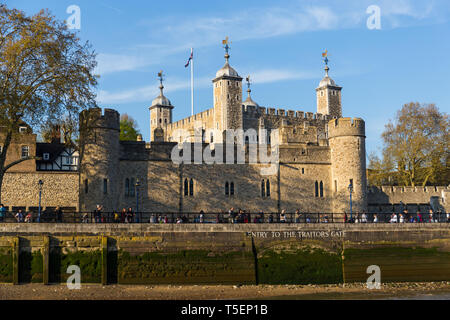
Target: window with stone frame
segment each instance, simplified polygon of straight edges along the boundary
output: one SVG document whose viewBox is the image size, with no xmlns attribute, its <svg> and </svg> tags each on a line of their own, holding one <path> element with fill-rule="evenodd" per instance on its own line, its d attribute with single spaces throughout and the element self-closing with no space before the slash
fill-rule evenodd
<svg viewBox="0 0 450 320">
<path fill-rule="evenodd" d="M 188 180 L 189 179 L 185 178 L 184 183 L 184 196 L 188 196 L 189 194 L 189 185 Z"/>
<path fill-rule="evenodd" d="M 130 186 L 129 193 L 130 197 L 134 197 L 135 195 L 135 188 L 136 188 L 135 184 L 135 180 L 134 178 L 130 178 Z"/>
<path fill-rule="evenodd" d="M 22 146 L 21 149 L 21 158 L 23 159 L 29 157 L 29 146 Z"/>
<path fill-rule="evenodd" d="M 266 197 L 270 197 L 270 180 L 267 179 L 266 182 Z"/>
<path fill-rule="evenodd" d="M 265 195 L 265 181 L 266 180 L 262 179 L 261 184 L 261 197 L 263 197 L 264 199 Z"/>
<path fill-rule="evenodd" d="M 315 181 L 315 197 L 318 197 L 319 195 L 319 188 L 318 181 Z"/>
<path fill-rule="evenodd" d="M 130 195 L 130 182 L 129 178 L 126 178 L 125 181 L 125 197 L 129 197 Z"/>
<path fill-rule="evenodd" d="M 194 195 L 194 182 L 192 178 L 191 177 L 189 184 L 189 195 L 192 196 Z"/>
</svg>

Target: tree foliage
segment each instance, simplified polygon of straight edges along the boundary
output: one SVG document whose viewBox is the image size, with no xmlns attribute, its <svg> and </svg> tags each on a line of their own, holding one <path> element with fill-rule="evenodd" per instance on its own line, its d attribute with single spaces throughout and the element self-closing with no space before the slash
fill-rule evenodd
<svg viewBox="0 0 450 320">
<path fill-rule="evenodd" d="M 122 114 L 120 120 L 120 140 L 123 141 L 136 141 L 139 134 L 139 130 L 137 128 L 137 124 L 135 120 L 126 114 Z"/>
<path fill-rule="evenodd" d="M 43 10 L 32 16 L 28 16 L 23 12 L 16 9 L 8 9 L 4 4 L 0 9 L 0 124 L 3 134 L 2 138 L 3 150 L 0 154 L 0 192 L 4 173 L 14 165 L 31 158 L 22 159 L 5 165 L 7 151 L 14 137 L 18 132 L 18 124 L 24 121 L 34 127 L 46 122 L 48 118 L 57 119 L 67 116 L 77 119 L 80 110 L 96 106 L 94 88 L 98 83 L 93 71 L 96 66 L 95 55 L 89 43 L 81 43 L 76 34 L 69 31 L 63 21 L 58 21 L 47 11 Z"/>
<path fill-rule="evenodd" d="M 450 181 L 450 172 L 449 165 L 450 153 L 449 118 L 448 114 L 439 112 L 438 108 L 433 104 L 411 103 L 406 104 L 398 111 L 394 121 L 389 121 L 382 135 L 384 146 L 382 160 L 375 155 L 369 156 L 369 167 L 368 172 L 369 184 L 376 185 L 383 184 L 407 186 L 427 185 L 447 185 Z"/>
</svg>

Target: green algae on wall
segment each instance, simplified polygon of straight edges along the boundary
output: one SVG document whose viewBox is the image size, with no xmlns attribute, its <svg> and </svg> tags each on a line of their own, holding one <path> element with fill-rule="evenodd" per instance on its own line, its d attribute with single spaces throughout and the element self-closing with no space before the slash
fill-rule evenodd
<svg viewBox="0 0 450 320">
<path fill-rule="evenodd" d="M 13 280 L 13 266 L 11 249 L 7 248 L 9 249 L 0 249 L 0 283 L 11 283 Z"/>
<path fill-rule="evenodd" d="M 66 250 L 62 253 L 61 248 L 52 248 L 50 252 L 50 283 L 61 283 L 65 282 L 72 275 L 67 273 L 67 270 L 70 265 L 75 265 L 80 267 L 81 273 L 81 283 L 101 283 L 101 250 L 84 251 L 78 250 L 73 252 Z"/>
<path fill-rule="evenodd" d="M 264 284 L 321 284 L 342 283 L 342 263 L 341 256 L 336 253 L 327 251 L 323 249 L 306 246 L 306 247 L 283 251 L 270 249 L 265 249 L 258 259 L 258 271 L 259 283 Z"/>
<path fill-rule="evenodd" d="M 19 282 L 23 283 L 27 283 L 31 282 L 36 283 L 41 283 L 43 280 L 43 257 L 40 251 L 29 252 L 31 251 L 21 251 L 19 257 Z"/>
<path fill-rule="evenodd" d="M 370 274 L 366 273 L 367 267 L 371 265 L 376 265 L 380 267 L 381 277 L 381 282 L 405 282 L 450 281 L 450 252 L 439 251 L 436 247 L 431 248 L 415 247 L 403 247 L 392 245 L 379 245 L 377 246 L 362 248 L 346 248 L 344 252 L 345 257 L 344 262 L 345 278 L 347 282 L 366 282 Z"/>
<path fill-rule="evenodd" d="M 149 252 L 139 255 L 133 255 L 121 249 L 118 253 L 118 282 L 122 284 L 142 283 L 155 284 L 183 284 L 192 283 L 251 284 L 255 284 L 255 275 L 254 260 L 252 252 L 242 251 L 214 252 L 207 250 L 184 250 L 177 252 Z"/>
</svg>

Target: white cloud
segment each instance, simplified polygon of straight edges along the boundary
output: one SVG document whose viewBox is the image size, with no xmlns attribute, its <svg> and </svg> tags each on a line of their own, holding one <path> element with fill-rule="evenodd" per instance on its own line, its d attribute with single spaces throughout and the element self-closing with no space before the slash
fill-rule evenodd
<svg viewBox="0 0 450 320">
<path fill-rule="evenodd" d="M 150 64 L 150 60 L 147 58 L 136 56 L 131 55 L 113 54 L 105 54 L 101 53 L 97 55 L 97 60 L 98 64 L 95 71 L 97 74 L 104 75 L 110 73 L 125 71 L 130 71 Z"/>
<path fill-rule="evenodd" d="M 150 103 L 159 93 L 159 89 L 156 83 L 153 85 L 148 85 L 137 88 L 114 92 L 104 90 L 100 90 L 97 95 L 97 101 L 102 104 L 119 104 L 137 102 L 146 102 Z M 279 81 L 299 79 L 311 79 L 317 77 L 311 72 L 297 71 L 277 69 L 266 69 L 253 72 L 250 72 L 252 82 L 257 84 L 277 82 Z M 170 99 L 169 93 L 190 88 L 190 83 L 191 82 L 168 78 L 164 84 L 164 94 Z M 200 77 L 194 79 L 195 88 L 205 88 L 212 87 L 210 77 Z"/>
<path fill-rule="evenodd" d="M 234 41 L 239 41 L 253 39 L 261 39 L 289 35 L 304 32 L 360 27 L 365 28 L 367 16 L 366 9 L 369 5 L 375 4 L 380 6 L 383 29 L 411 25 L 420 21 L 431 21 L 435 23 L 448 11 L 442 1 L 421 1 L 401 0 L 396 1 L 388 0 L 350 0 L 343 2 L 335 2 L 325 5 L 305 5 L 301 3 L 297 3 L 281 6 L 249 8 L 230 14 L 222 12 L 216 16 L 212 15 L 168 16 L 153 18 L 138 22 L 138 26 L 142 29 L 147 29 L 142 32 L 147 38 L 131 48 L 132 52 L 140 52 L 136 54 L 99 54 L 97 72 L 104 75 L 109 73 L 136 70 L 154 64 L 160 63 L 172 55 L 191 47 L 197 48 L 214 45 L 218 45 L 226 33 Z"/>
</svg>

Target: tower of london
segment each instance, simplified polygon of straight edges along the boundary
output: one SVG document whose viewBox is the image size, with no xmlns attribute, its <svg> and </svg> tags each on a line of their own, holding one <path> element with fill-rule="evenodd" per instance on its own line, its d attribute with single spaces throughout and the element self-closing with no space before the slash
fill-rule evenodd
<svg viewBox="0 0 450 320">
<path fill-rule="evenodd" d="M 281 108 L 265 107 L 252 96 L 250 78 L 243 79 L 230 63 L 230 55 L 226 52 L 225 63 L 212 80 L 213 107 L 175 122 L 171 113 L 176 108 L 165 95 L 162 76 L 160 80 L 159 95 L 148 105 L 151 134 L 150 142 L 138 137 L 137 141 L 120 141 L 120 115 L 116 110 L 95 108 L 83 111 L 80 115 L 80 120 L 88 119 L 89 130 L 80 132 L 83 142 L 82 155 L 75 152 L 62 156 L 60 162 L 72 164 L 69 171 L 57 164 L 58 155 L 52 153 L 63 149 L 36 143 L 36 134 L 27 134 L 32 146 L 30 152 L 45 159 L 26 161 L 6 175 L 2 201 L 10 208 L 34 208 L 37 197 L 36 189 L 21 195 L 17 192 L 21 179 L 34 186 L 40 179 L 44 182 L 42 206 L 49 208 L 60 206 L 80 211 L 92 211 L 100 203 L 107 212 L 130 206 L 138 211 L 167 213 L 188 212 L 220 212 L 233 207 L 255 212 L 262 210 L 266 212 L 296 211 L 317 213 L 331 212 L 338 213 L 349 212 L 349 185 L 352 189 L 353 212 L 367 211 L 365 144 L 365 122 L 360 118 L 342 118 L 341 88 L 330 76 L 327 62 L 324 76 L 315 90 L 317 103 L 316 112 Z M 257 152 L 256 161 L 250 161 L 252 150 L 265 150 L 268 157 L 272 156 L 270 163 L 262 161 L 264 153 Z M 231 152 L 224 146 L 232 144 Z M 184 161 L 174 159 L 174 154 Z"/>
<path fill-rule="evenodd" d="M 329 66 L 325 66 L 325 75 L 316 89 L 317 103 L 317 112 L 298 111 L 263 107 L 252 99 L 249 78 L 246 99 L 243 99 L 243 79 L 230 64 L 230 57 L 227 51 L 224 66 L 218 70 L 212 82 L 214 96 L 213 107 L 184 119 L 173 121 L 172 113 L 175 107 L 164 94 L 164 87 L 161 79 L 159 96 L 155 98 L 149 108 L 151 133 L 151 141 L 119 142 L 119 113 L 107 108 L 102 115 L 101 109 L 85 111 L 96 113 L 98 120 L 90 134 L 95 138 L 88 140 L 80 172 L 80 205 L 82 210 L 91 210 L 99 203 L 104 204 L 107 209 L 135 206 L 134 182 L 139 181 L 139 202 L 141 210 L 163 212 L 196 212 L 200 210 L 218 212 L 234 207 L 255 212 L 261 210 L 273 212 L 301 210 L 307 212 L 349 212 L 349 185 L 353 186 L 353 211 L 360 212 L 367 210 L 366 186 L 365 139 L 365 124 L 363 119 L 342 118 L 341 89 L 329 75 Z M 249 149 L 273 145 L 279 146 L 274 170 L 268 174 L 260 170 L 268 164 L 249 161 Z M 234 153 L 232 162 L 226 161 L 227 157 L 224 146 L 228 142 L 226 131 L 243 132 L 233 137 L 234 150 L 241 149 L 245 154 L 244 162 L 239 162 Z M 174 150 L 183 146 L 181 154 L 189 151 L 189 161 L 177 162 L 173 159 Z M 216 157 L 218 152 L 223 153 L 222 161 L 206 163 L 202 155 L 207 153 Z M 196 159 L 195 144 L 201 157 Z"/>
</svg>

